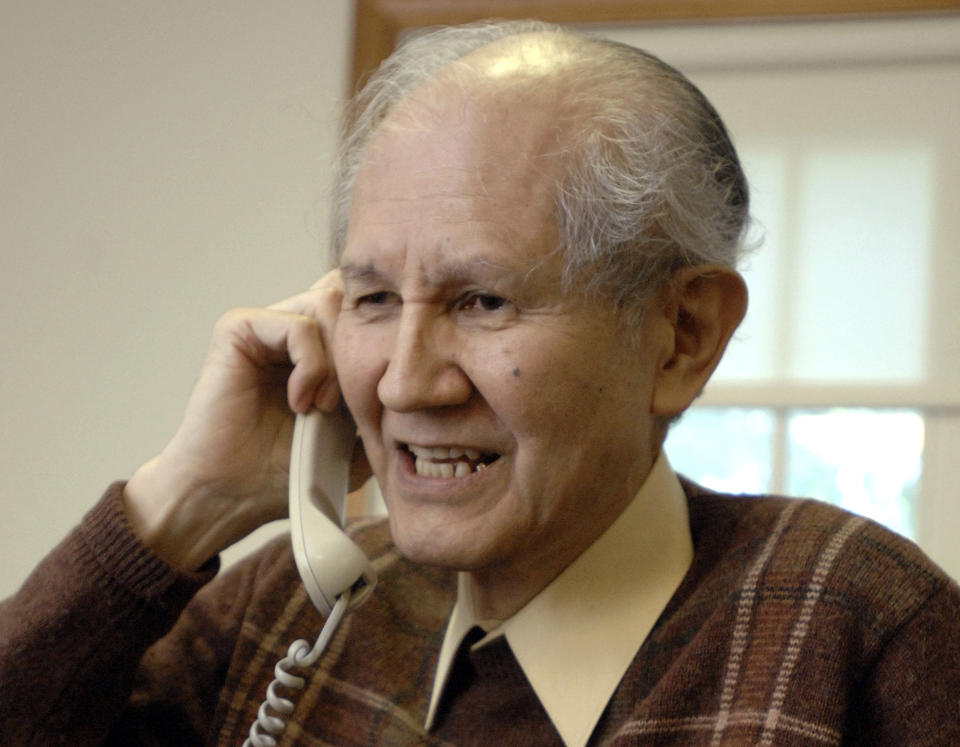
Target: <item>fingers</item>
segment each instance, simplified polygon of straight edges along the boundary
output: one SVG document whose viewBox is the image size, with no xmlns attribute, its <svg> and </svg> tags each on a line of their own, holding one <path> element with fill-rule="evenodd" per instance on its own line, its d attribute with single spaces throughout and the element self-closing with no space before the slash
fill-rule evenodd
<svg viewBox="0 0 960 747">
<path fill-rule="evenodd" d="M 275 310 L 295 313 L 313 317 L 322 321 L 329 321 L 333 326 L 340 308 L 343 292 L 339 269 L 334 269 L 323 276 L 318 280 L 306 291 L 273 304 L 267 308 Z"/>
<path fill-rule="evenodd" d="M 278 364 L 290 364 L 293 368 L 287 380 L 287 401 L 293 412 L 304 413 L 314 406 L 327 412 L 336 407 L 340 397 L 334 364 L 329 352 L 328 336 L 324 331 L 324 323 L 311 316 L 272 309 L 235 309 L 225 314 L 217 324 L 214 347 L 241 366 L 250 366 L 259 371 Z"/>
<path fill-rule="evenodd" d="M 324 411 L 331 411 L 338 405 L 340 394 L 334 363 L 329 351 L 329 338 L 324 333 L 324 327 L 313 318 L 280 312 L 277 318 L 289 322 L 288 332 L 285 339 L 287 354 L 294 367 L 287 382 L 287 398 L 291 409 L 299 413 L 304 413 L 314 406 Z"/>
<path fill-rule="evenodd" d="M 340 311 L 343 293 L 339 268 L 335 268 L 321 277 L 306 291 L 271 305 L 270 310 L 315 320 L 316 326 L 309 329 L 296 327 L 295 336 L 288 339 L 289 355 L 295 367 L 288 383 L 288 397 L 291 407 L 297 412 L 305 412 L 312 405 L 324 411 L 331 411 L 339 402 L 340 394 L 334 365 L 330 354 L 333 332 Z M 322 370 L 315 365 L 312 331 L 318 332 L 323 353 Z"/>
<path fill-rule="evenodd" d="M 313 407 L 329 412 L 336 407 L 340 398 L 334 362 L 330 353 L 333 334 L 342 299 L 339 270 L 334 270 L 323 276 L 308 290 L 263 309 L 249 308 L 235 309 L 224 314 L 216 326 L 212 353 L 225 357 L 229 366 L 251 367 L 251 372 L 264 372 L 267 367 L 290 364 L 292 369 L 286 382 L 286 395 L 289 406 L 295 412 L 304 413 Z"/>
<path fill-rule="evenodd" d="M 253 338 L 258 338 L 275 357 L 274 363 L 288 359 L 294 366 L 287 385 L 288 404 L 295 412 L 304 413 L 314 406 L 328 412 L 338 405 L 340 395 L 330 349 L 333 331 L 342 301 L 342 289 L 339 270 L 334 269 L 323 276 L 306 291 L 270 305 L 266 311 L 245 310 L 250 325 L 248 329 Z"/>
</svg>

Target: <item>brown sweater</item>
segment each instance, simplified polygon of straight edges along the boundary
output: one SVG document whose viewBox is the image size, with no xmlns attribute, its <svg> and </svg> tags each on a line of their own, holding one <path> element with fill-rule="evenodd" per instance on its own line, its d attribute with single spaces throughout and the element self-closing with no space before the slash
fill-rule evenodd
<svg viewBox="0 0 960 747">
<path fill-rule="evenodd" d="M 816 502 L 719 496 L 686 483 L 695 549 L 694 564 L 635 659 L 604 713 L 590 744 L 779 744 L 960 745 L 960 589 L 908 542 L 871 523 Z M 294 638 L 314 639 L 322 623 L 300 586 L 287 541 L 277 541 L 208 584 L 216 564 L 191 577 L 174 574 L 136 542 L 124 522 L 115 485 L 77 528 L 36 570 L 19 593 L 0 605 L 0 744 L 211 744 L 240 745 L 249 729 L 277 661 Z M 557 743 L 504 645 L 476 663 L 477 678 L 433 735 L 422 728 L 444 626 L 455 597 L 455 574 L 410 564 L 397 554 L 382 521 L 357 525 L 355 535 L 378 568 L 380 583 L 369 601 L 347 618 L 301 693 L 283 743 L 349 745 L 439 744 L 443 735 L 463 744 Z"/>
</svg>

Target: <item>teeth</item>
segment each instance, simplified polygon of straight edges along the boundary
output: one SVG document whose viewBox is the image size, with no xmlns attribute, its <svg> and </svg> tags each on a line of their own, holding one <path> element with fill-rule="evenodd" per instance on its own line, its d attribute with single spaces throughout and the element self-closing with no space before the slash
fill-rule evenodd
<svg viewBox="0 0 960 747">
<path fill-rule="evenodd" d="M 445 479 L 465 477 L 471 474 L 474 470 L 470 463 L 465 461 L 451 462 L 436 462 L 425 459 L 415 458 L 415 470 L 418 475 Z M 477 466 L 477 471 L 486 465 L 481 464 Z"/>
<path fill-rule="evenodd" d="M 415 471 L 419 475 L 429 477 L 445 479 L 467 477 L 475 471 L 480 471 L 485 468 L 486 464 L 476 462 L 481 456 L 481 452 L 475 449 L 460 447 L 423 447 L 410 444 L 406 447 L 414 456 Z M 472 461 L 462 461 L 463 456 Z"/>
<path fill-rule="evenodd" d="M 418 458 L 437 460 L 450 459 L 459 459 L 465 456 L 469 459 L 474 460 L 479 459 L 481 455 L 480 451 L 475 449 L 459 447 L 423 447 L 410 444 L 406 447 Z"/>
</svg>

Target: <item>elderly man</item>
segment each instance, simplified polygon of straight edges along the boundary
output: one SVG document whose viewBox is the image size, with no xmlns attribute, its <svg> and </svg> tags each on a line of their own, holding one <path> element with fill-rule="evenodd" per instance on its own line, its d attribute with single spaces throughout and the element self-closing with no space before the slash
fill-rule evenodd
<svg viewBox="0 0 960 747">
<path fill-rule="evenodd" d="M 359 429 L 356 469 L 373 468 L 389 510 L 389 522 L 359 522 L 353 532 L 381 577 L 369 600 L 348 615 L 286 719 L 290 743 L 305 744 L 916 744 L 960 741 L 960 590 L 909 543 L 864 520 L 812 502 L 713 495 L 676 477 L 660 450 L 667 427 L 703 389 L 744 312 L 747 292 L 734 267 L 749 203 L 744 176 L 721 120 L 700 93 L 676 71 L 638 50 L 535 24 L 494 24 L 441 31 L 412 42 L 388 60 L 357 100 L 345 140 L 333 234 L 341 263 L 309 291 L 268 309 L 231 311 L 219 324 L 182 426 L 164 452 L 109 492 L 3 610 L 2 729 L 18 743 L 238 743 L 244 738 L 289 640 L 313 636 L 323 623 L 301 588 L 287 540 L 278 541 L 212 582 L 219 550 L 284 510 L 291 413 L 335 409 L 342 395 Z"/>
</svg>

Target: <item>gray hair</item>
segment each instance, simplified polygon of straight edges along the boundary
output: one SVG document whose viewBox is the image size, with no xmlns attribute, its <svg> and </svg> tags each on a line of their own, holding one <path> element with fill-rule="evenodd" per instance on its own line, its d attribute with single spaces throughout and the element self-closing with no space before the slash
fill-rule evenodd
<svg viewBox="0 0 960 747">
<path fill-rule="evenodd" d="M 720 117 L 702 93 L 681 73 L 645 51 L 576 31 L 535 21 L 477 23 L 440 29 L 411 39 L 391 55 L 370 78 L 346 114 L 333 196 L 331 246 L 338 259 L 344 250 L 352 188 L 366 148 L 376 129 L 399 103 L 435 73 L 492 42 L 521 34 L 552 33 L 578 52 L 576 65 L 563 71 L 564 88 L 584 110 L 568 139 L 563 176 L 557 185 L 555 208 L 567 286 L 581 283 L 589 290 L 600 292 L 635 322 L 645 301 L 681 267 L 708 264 L 736 266 L 747 224 L 748 187 L 735 150 Z"/>
</svg>

